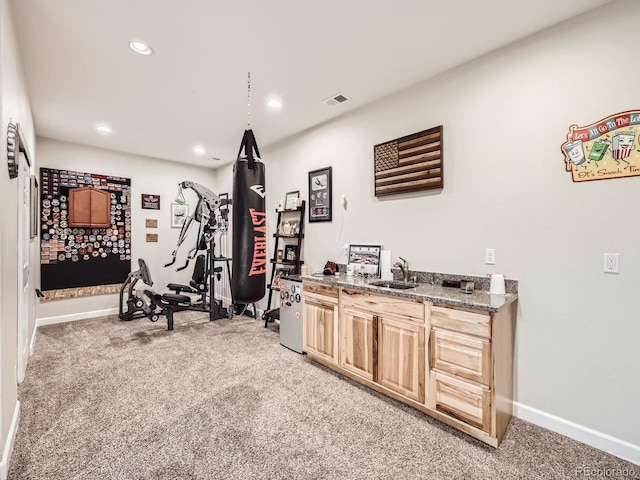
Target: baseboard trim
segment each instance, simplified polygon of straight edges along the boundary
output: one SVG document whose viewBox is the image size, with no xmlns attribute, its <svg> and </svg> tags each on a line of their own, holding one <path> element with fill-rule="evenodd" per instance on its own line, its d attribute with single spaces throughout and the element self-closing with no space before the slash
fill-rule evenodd
<svg viewBox="0 0 640 480">
<path fill-rule="evenodd" d="M 86 319 L 117 314 L 119 313 L 119 308 L 111 308 L 102 310 L 85 312 L 80 313 L 56 316 L 40 318 L 36 320 L 36 327 L 61 323 Z"/>
<path fill-rule="evenodd" d="M 2 458 L 0 462 L 0 480 L 7 480 L 9 465 L 15 439 L 17 434 L 20 414 L 20 402 L 16 400 L 16 407 L 15 405 L 13 416 L 7 438 L 6 438 L 4 451 L 2 453 Z"/>
<path fill-rule="evenodd" d="M 523 404 L 514 401 L 514 415 L 519 418 L 530 422 L 547 429 L 556 432 L 583 443 L 616 456 L 624 460 L 640 465 L 640 446 L 632 444 L 604 433 L 594 430 Z"/>
</svg>

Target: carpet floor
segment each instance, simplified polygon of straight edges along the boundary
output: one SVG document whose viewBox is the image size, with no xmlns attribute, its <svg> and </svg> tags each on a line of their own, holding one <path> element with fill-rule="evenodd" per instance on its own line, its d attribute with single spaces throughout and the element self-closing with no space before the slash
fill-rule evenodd
<svg viewBox="0 0 640 480">
<path fill-rule="evenodd" d="M 21 418 L 8 473 L 10 480 L 172 479 L 576 479 L 586 471 L 605 473 L 597 478 L 614 478 L 619 469 L 631 469 L 640 479 L 640 467 L 514 417 L 499 448 L 494 449 L 407 406 L 372 391 L 279 345 L 278 325 L 263 328 L 263 322 L 242 316 L 210 322 L 195 312 L 177 313 L 174 332 L 167 331 L 164 319 L 155 324 L 143 319 L 123 323 L 114 315 L 38 328 L 34 355 L 29 360 L 25 381 L 20 386 Z"/>
</svg>

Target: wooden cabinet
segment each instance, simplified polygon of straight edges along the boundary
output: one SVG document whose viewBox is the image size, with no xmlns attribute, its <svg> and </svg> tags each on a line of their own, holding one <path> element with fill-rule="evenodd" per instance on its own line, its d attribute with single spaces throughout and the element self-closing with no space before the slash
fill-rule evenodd
<svg viewBox="0 0 640 480">
<path fill-rule="evenodd" d="M 516 302 L 509 303 L 495 313 L 437 304 L 397 295 L 378 294 L 355 288 L 304 281 L 304 348 L 310 357 L 359 382 L 428 414 L 495 447 L 501 440 L 512 416 L 513 366 Z"/>
<path fill-rule="evenodd" d="M 338 365 L 338 289 L 317 284 L 311 284 L 303 283 L 303 350 L 311 356 L 316 356 L 323 360 L 332 364 Z"/>
<path fill-rule="evenodd" d="M 342 289 L 340 317 L 341 359 L 340 365 L 347 370 L 375 382 L 401 395 L 424 403 L 425 391 L 425 330 L 424 326 L 425 308 L 424 302 L 395 296 L 373 294 L 353 289 Z"/>
<path fill-rule="evenodd" d="M 110 206 L 110 192 L 92 187 L 82 187 L 69 189 L 69 227 L 111 227 Z"/>
<path fill-rule="evenodd" d="M 340 366 L 349 371 L 372 381 L 377 381 L 378 337 L 378 319 L 373 313 L 345 307 L 340 311 Z"/>
<path fill-rule="evenodd" d="M 481 430 L 499 442 L 511 417 L 513 342 L 513 317 L 508 309 L 496 314 L 465 309 L 434 305 L 431 310 L 429 393 L 431 398 L 429 406 L 437 411 Z"/>
<path fill-rule="evenodd" d="M 380 316 L 379 321 L 379 331 L 378 382 L 383 386 L 414 400 L 423 403 L 425 399 L 425 392 L 424 383 L 425 349 L 424 326 L 388 316 Z"/>
</svg>

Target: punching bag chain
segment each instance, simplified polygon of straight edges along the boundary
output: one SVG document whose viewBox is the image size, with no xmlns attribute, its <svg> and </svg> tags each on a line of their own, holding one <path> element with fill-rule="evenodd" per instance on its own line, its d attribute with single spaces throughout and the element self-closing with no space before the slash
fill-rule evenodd
<svg viewBox="0 0 640 480">
<path fill-rule="evenodd" d="M 251 126 L 250 114 L 251 104 L 251 81 L 250 72 L 248 72 L 247 83 L 247 118 L 248 124 L 247 122 L 249 129 Z"/>
</svg>

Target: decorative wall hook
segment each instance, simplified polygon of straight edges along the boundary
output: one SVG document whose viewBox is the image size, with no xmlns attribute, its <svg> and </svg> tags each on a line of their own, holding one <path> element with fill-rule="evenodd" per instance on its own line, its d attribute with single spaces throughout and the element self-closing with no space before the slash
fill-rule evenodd
<svg viewBox="0 0 640 480">
<path fill-rule="evenodd" d="M 9 176 L 12 179 L 18 177 L 18 158 L 17 153 L 19 150 L 19 141 L 20 143 L 18 128 L 18 124 L 14 123 L 10 118 L 7 131 L 7 156 Z"/>
</svg>

